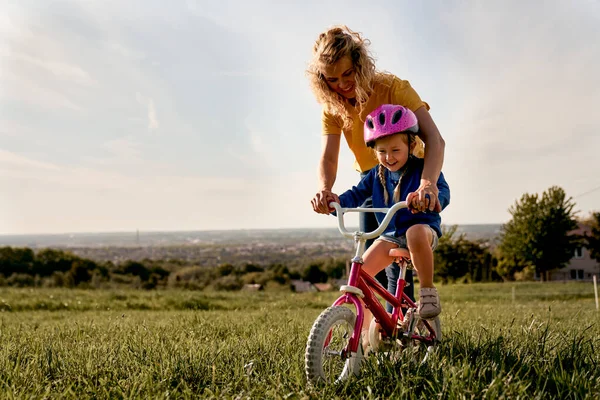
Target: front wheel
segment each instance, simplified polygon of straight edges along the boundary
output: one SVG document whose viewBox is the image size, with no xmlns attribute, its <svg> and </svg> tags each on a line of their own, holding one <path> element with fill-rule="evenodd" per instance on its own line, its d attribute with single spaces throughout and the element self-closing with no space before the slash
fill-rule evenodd
<svg viewBox="0 0 600 400">
<path fill-rule="evenodd" d="M 359 341 L 357 353 L 350 353 L 348 345 L 354 331 L 356 316 L 349 308 L 338 306 L 332 306 L 323 311 L 315 321 L 311 329 L 307 343 L 305 358 L 305 369 L 308 381 L 312 384 L 325 383 L 339 383 L 358 373 L 362 362 L 362 345 Z"/>
</svg>

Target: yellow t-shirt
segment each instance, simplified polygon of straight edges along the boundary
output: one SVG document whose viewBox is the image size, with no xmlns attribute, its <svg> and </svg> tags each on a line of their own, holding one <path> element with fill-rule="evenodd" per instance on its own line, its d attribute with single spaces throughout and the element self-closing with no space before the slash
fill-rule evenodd
<svg viewBox="0 0 600 400">
<path fill-rule="evenodd" d="M 374 86 L 373 92 L 364 106 L 360 117 L 356 108 L 348 104 L 346 108 L 351 115 L 353 124 L 351 130 L 343 129 L 343 121 L 341 116 L 332 114 L 324 109 L 322 113 L 322 135 L 334 134 L 339 135 L 343 132 L 348 145 L 355 157 L 354 168 L 360 172 L 368 171 L 377 164 L 377 160 L 372 150 L 365 145 L 363 133 L 364 122 L 368 114 L 383 104 L 395 104 L 403 106 L 415 111 L 424 105 L 429 111 L 429 105 L 420 98 L 409 82 L 388 74 L 380 74 Z M 421 139 L 417 137 L 417 144 L 413 154 L 423 158 L 424 144 Z"/>
</svg>

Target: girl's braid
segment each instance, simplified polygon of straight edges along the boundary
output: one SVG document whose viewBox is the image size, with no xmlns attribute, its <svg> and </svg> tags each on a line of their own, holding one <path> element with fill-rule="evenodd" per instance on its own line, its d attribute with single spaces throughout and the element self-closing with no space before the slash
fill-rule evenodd
<svg viewBox="0 0 600 400">
<path fill-rule="evenodd" d="M 378 171 L 378 176 L 381 183 L 383 187 L 384 199 L 385 204 L 387 205 L 389 197 L 387 190 L 385 176 L 385 172 L 386 168 L 383 165 L 379 164 Z"/>
<path fill-rule="evenodd" d="M 415 142 L 416 138 L 414 134 L 408 132 L 407 137 L 407 143 L 409 151 L 408 158 L 403 171 L 399 178 L 398 184 L 394 190 L 393 197 L 394 203 L 400 202 L 400 190 L 402 178 L 410 167 L 411 162 L 415 156 L 412 153 L 411 144 Z"/>
<path fill-rule="evenodd" d="M 409 157 L 404 169 L 402 173 L 399 178 L 398 183 L 395 188 L 394 190 L 393 197 L 394 204 L 400 201 L 400 191 L 402 178 L 405 174 L 408 169 L 409 169 L 410 165 L 409 165 L 413 155 L 409 155 Z"/>
</svg>

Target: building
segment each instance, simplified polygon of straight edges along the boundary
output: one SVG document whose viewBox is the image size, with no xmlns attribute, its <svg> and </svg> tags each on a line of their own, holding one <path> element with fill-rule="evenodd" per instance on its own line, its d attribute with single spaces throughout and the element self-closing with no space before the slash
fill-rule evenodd
<svg viewBox="0 0 600 400">
<path fill-rule="evenodd" d="M 307 281 L 299 280 L 291 280 L 290 284 L 293 291 L 300 293 L 301 292 L 316 292 L 317 288 L 311 283 Z"/>
<path fill-rule="evenodd" d="M 593 276 L 596 275 L 598 280 L 600 277 L 600 264 L 592 258 L 589 251 L 586 247 L 583 246 L 576 249 L 575 253 L 568 266 L 564 268 L 556 270 L 550 272 L 550 280 L 557 281 L 591 281 Z M 586 234 L 591 236 L 591 227 L 582 223 L 578 223 L 578 228 L 571 233 L 573 234 L 582 235 Z"/>
<path fill-rule="evenodd" d="M 332 291 L 333 289 L 333 285 L 330 283 L 314 283 L 313 285 L 319 292 Z"/>
</svg>

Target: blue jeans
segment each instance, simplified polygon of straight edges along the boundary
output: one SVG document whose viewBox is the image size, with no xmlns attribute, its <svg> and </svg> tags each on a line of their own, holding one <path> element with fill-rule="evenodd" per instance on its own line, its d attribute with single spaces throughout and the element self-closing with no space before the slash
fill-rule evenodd
<svg viewBox="0 0 600 400">
<path fill-rule="evenodd" d="M 382 271 L 376 275 L 376 279 L 391 293 L 395 295 L 397 287 L 397 281 L 399 277 L 400 269 L 395 263 L 392 263 Z M 379 225 L 374 213 L 370 212 L 366 213 L 359 213 L 359 229 L 363 232 L 369 232 L 375 230 Z M 406 280 L 405 292 L 414 302 L 414 286 L 412 270 L 407 270 L 405 278 Z M 372 202 L 370 197 L 361 207 L 372 207 Z M 372 239 L 366 242 L 366 249 L 375 241 Z M 386 306 L 388 312 L 392 312 L 392 307 L 388 302 Z"/>
</svg>

